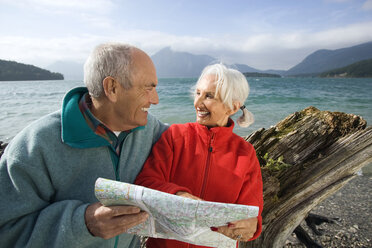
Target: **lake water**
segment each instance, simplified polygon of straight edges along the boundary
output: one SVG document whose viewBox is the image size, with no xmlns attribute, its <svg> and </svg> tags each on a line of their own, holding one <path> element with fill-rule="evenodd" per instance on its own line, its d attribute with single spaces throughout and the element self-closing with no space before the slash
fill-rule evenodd
<svg viewBox="0 0 372 248">
<path fill-rule="evenodd" d="M 236 127 L 234 131 L 243 137 L 262 127 L 267 128 L 275 124 L 293 112 L 301 110 L 309 106 L 314 106 L 321 110 L 337 111 L 361 115 L 370 125 L 372 121 L 372 79 L 336 79 L 314 78 L 248 78 L 251 90 L 250 96 L 246 102 L 246 106 L 255 116 L 255 123 L 248 128 L 242 128 Z M 71 88 L 84 85 L 82 81 L 68 81 L 28 81 L 0 82 L 0 141 L 8 142 L 22 129 L 33 121 L 46 114 L 59 109 L 64 95 Z M 159 79 L 158 91 L 160 100 L 159 104 L 151 107 L 150 112 L 162 121 L 170 124 L 177 123 L 191 122 L 195 121 L 195 114 L 190 89 L 196 82 L 196 78 L 176 78 L 172 79 Z M 232 118 L 236 119 L 238 115 Z"/>
</svg>

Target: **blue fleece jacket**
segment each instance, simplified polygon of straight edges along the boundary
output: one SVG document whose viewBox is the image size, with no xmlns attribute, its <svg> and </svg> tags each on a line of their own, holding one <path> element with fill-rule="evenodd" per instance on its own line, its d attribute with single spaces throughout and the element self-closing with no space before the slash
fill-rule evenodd
<svg viewBox="0 0 372 248">
<path fill-rule="evenodd" d="M 120 156 L 116 155 L 115 151 L 105 139 L 95 134 L 87 124 L 78 107 L 78 101 L 83 94 L 87 92 L 86 88 L 76 88 L 67 93 L 63 101 L 62 110 L 48 115 L 32 123 L 19 133 L 8 145 L 0 161 L 0 247 L 139 247 L 139 238 L 129 234 L 123 234 L 108 240 L 92 236 L 87 229 L 84 218 L 85 210 L 88 205 L 97 201 L 94 194 L 94 186 L 96 179 L 100 177 L 132 183 L 141 169 L 153 145 L 167 127 L 152 116 L 148 114 L 148 124 L 143 128 L 135 129 L 125 138 Z"/>
</svg>

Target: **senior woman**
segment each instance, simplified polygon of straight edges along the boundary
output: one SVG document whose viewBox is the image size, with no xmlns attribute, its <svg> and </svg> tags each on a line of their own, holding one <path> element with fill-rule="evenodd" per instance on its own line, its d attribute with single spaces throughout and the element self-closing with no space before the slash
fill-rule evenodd
<svg viewBox="0 0 372 248">
<path fill-rule="evenodd" d="M 244 103 L 249 93 L 248 83 L 243 74 L 236 70 L 227 68 L 219 63 L 205 67 L 196 85 L 194 103 L 196 114 L 197 123 L 174 124 L 164 133 L 154 147 L 135 183 L 144 186 L 165 192 L 195 199 L 219 202 L 241 204 L 258 206 L 260 210 L 258 218 L 251 218 L 228 223 L 228 225 L 220 227 L 211 227 L 211 231 L 216 231 L 233 239 L 244 241 L 252 240 L 258 237 L 261 231 L 263 201 L 262 190 L 262 178 L 259 163 L 253 146 L 237 135 L 233 133 L 234 123 L 230 116 L 240 110 L 244 111 L 237 121 L 240 126 L 246 127 L 253 122 L 253 115 L 245 108 Z M 202 247 L 172 240 L 150 238 L 147 242 L 147 247 L 171 248 L 178 247 Z"/>
</svg>

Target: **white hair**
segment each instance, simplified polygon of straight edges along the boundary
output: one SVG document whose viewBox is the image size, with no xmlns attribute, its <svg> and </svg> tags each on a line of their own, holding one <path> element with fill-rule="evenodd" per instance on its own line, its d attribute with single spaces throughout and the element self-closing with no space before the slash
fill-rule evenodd
<svg viewBox="0 0 372 248">
<path fill-rule="evenodd" d="M 214 64 L 208 66 L 204 68 L 196 84 L 196 87 L 203 77 L 207 75 L 211 75 L 215 76 L 216 80 L 216 94 L 227 107 L 232 110 L 235 102 L 239 102 L 243 114 L 237 119 L 237 123 L 242 127 L 247 127 L 254 122 L 254 117 L 252 113 L 248 111 L 244 104 L 249 94 L 249 86 L 245 76 L 239 71 L 234 69 L 228 68 L 222 64 Z"/>
<path fill-rule="evenodd" d="M 135 47 L 126 44 L 116 43 L 106 43 L 97 46 L 92 52 L 86 61 L 84 65 L 84 83 L 88 89 L 90 96 L 98 98 L 103 92 L 103 81 L 106 77 L 110 76 L 114 78 L 126 89 L 132 88 L 132 84 L 130 78 L 130 67 L 132 59 L 132 52 Z"/>
</svg>

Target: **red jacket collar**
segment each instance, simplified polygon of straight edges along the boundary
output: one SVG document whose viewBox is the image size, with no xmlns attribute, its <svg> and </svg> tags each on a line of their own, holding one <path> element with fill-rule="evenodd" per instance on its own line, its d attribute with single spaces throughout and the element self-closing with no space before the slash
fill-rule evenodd
<svg viewBox="0 0 372 248">
<path fill-rule="evenodd" d="M 196 128 L 197 131 L 204 141 L 205 141 L 209 140 L 213 135 L 213 140 L 218 139 L 218 143 L 219 143 L 224 140 L 226 140 L 230 138 L 233 132 L 234 125 L 236 124 L 234 122 L 230 117 L 228 121 L 229 125 L 230 126 L 224 127 L 217 127 L 209 128 L 196 122 L 195 124 Z"/>
</svg>

